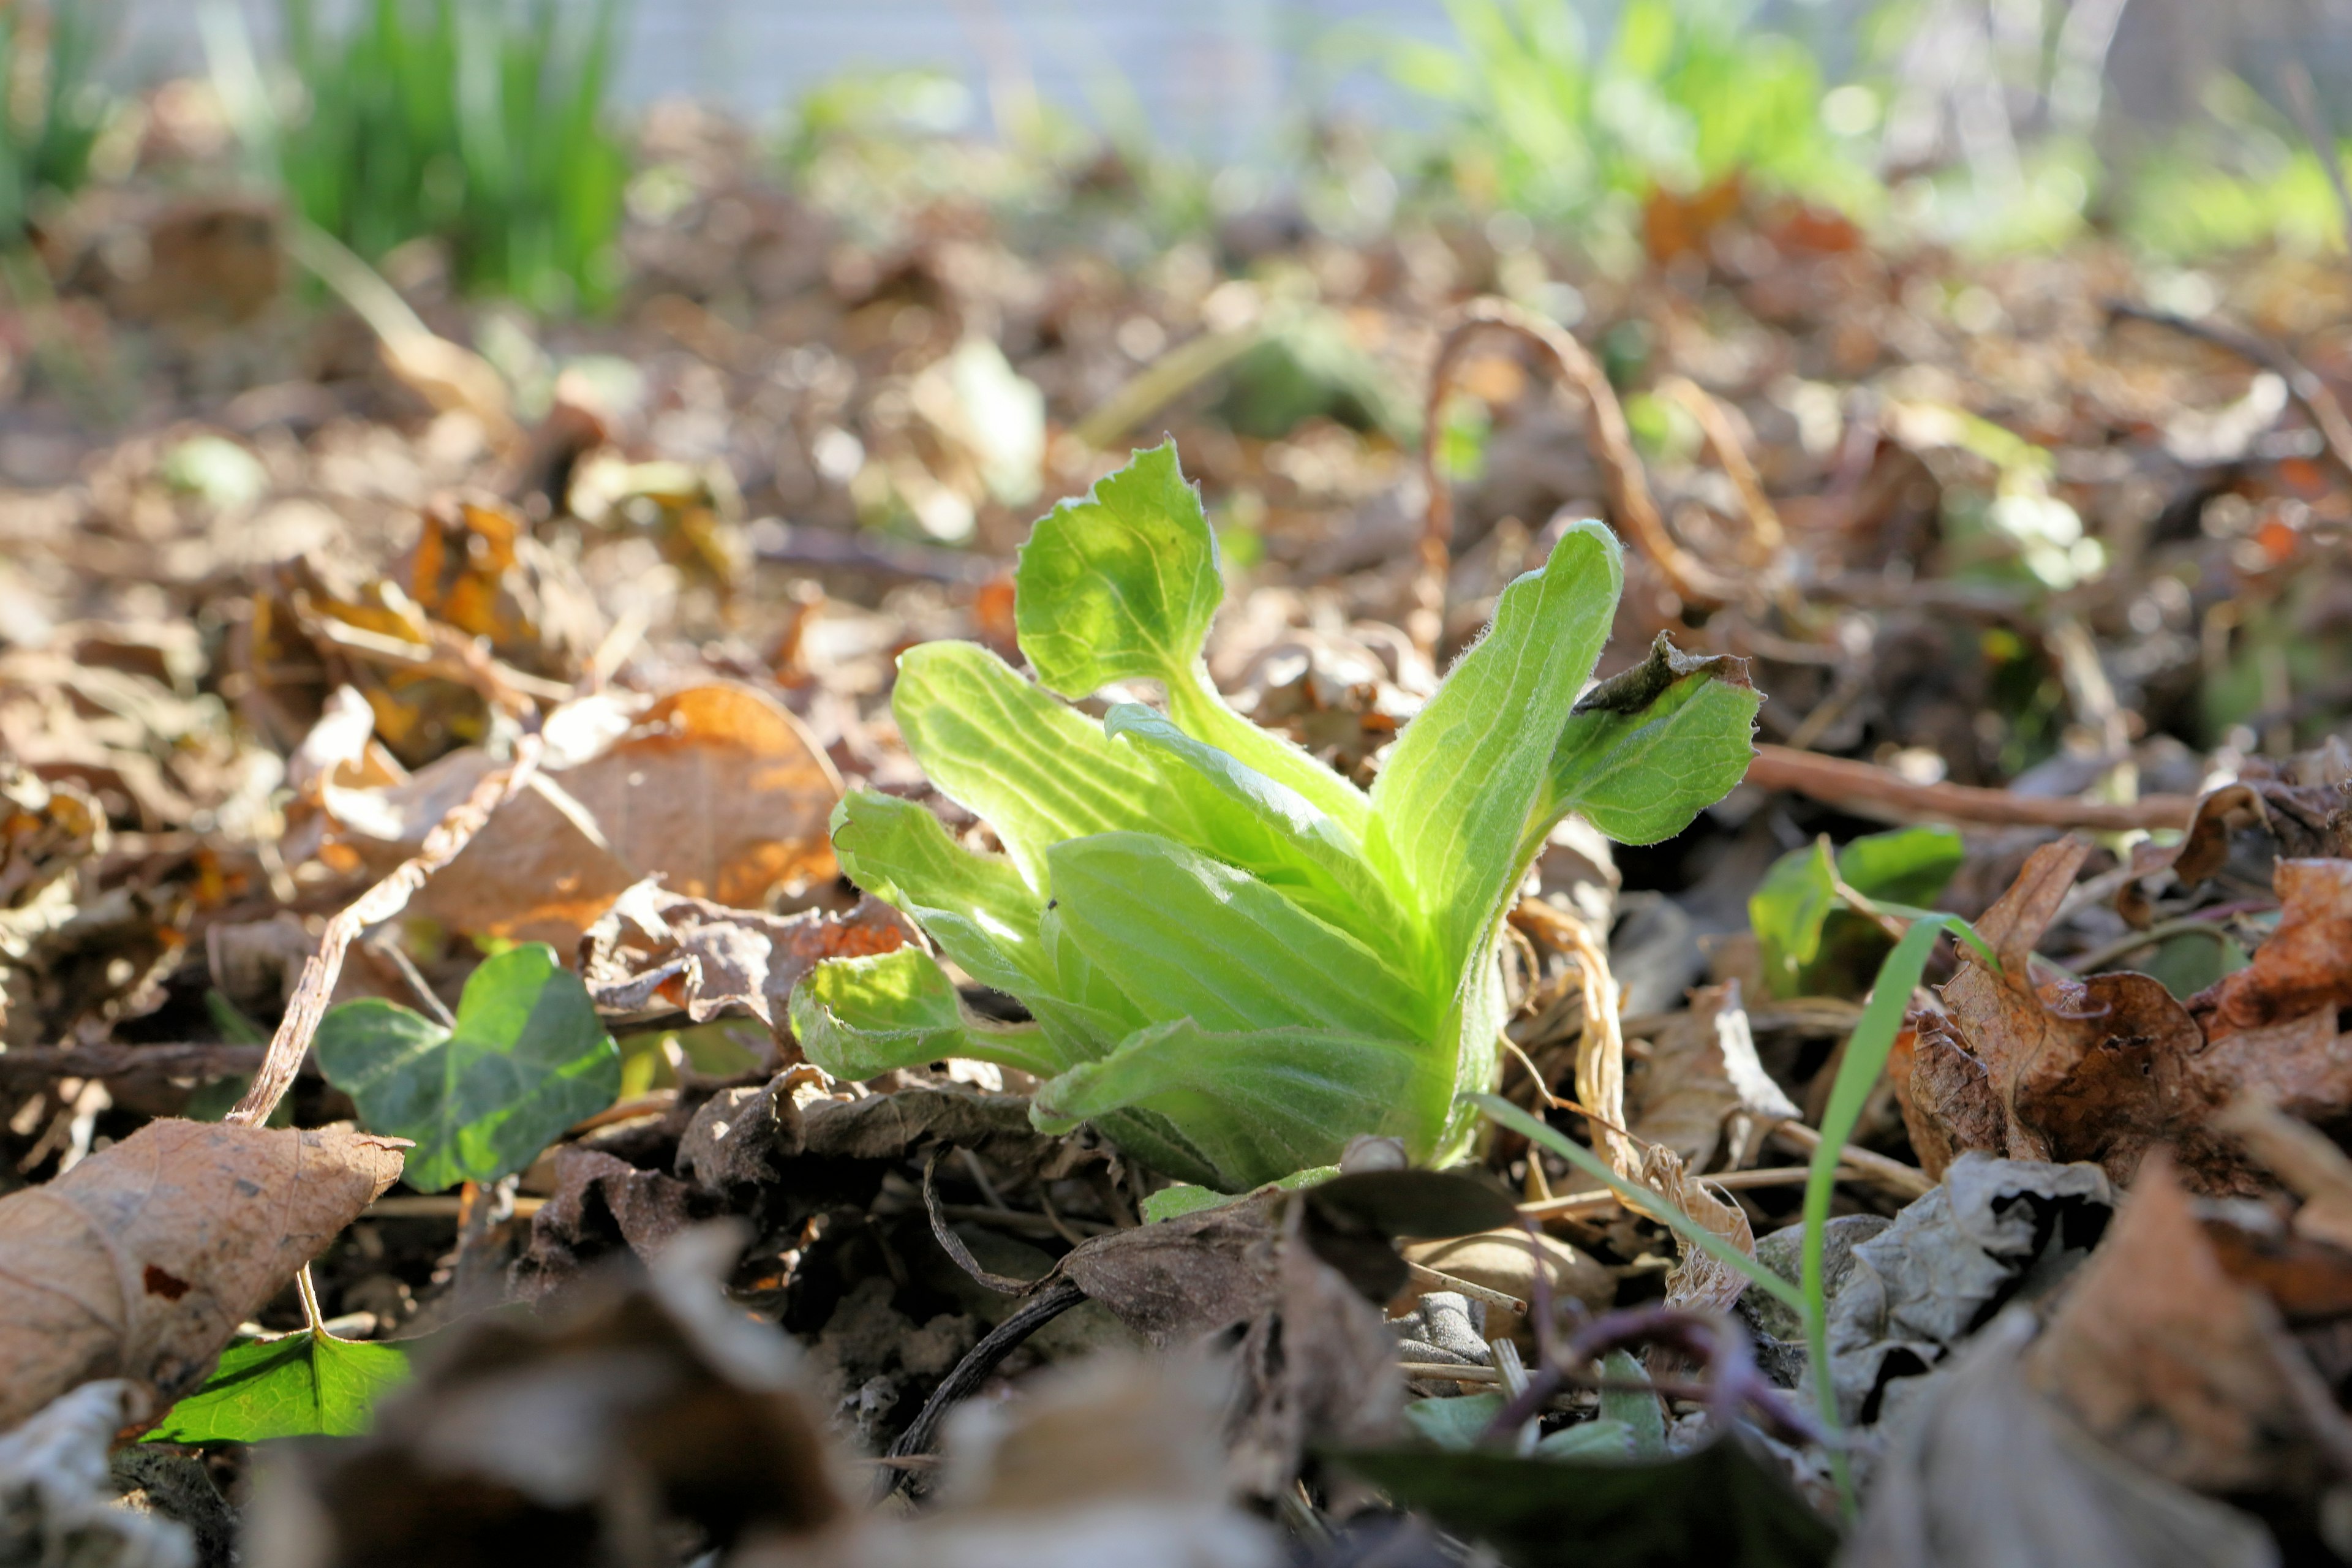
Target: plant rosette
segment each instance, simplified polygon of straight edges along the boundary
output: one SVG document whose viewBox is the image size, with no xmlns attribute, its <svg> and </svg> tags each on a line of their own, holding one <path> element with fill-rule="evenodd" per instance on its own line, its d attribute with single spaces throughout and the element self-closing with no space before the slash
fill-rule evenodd
<svg viewBox="0 0 2352 1568">
<path fill-rule="evenodd" d="M 1397 1136 L 1417 1162 L 1442 1163 L 1466 1152 L 1476 1115 L 1460 1098 L 1489 1086 L 1505 1016 L 1497 949 L 1504 917 L 1549 833 L 1571 812 L 1618 841 L 1644 845 L 1673 836 L 1743 777 L 1759 700 L 1740 659 L 1684 656 L 1661 638 L 1643 663 L 1587 689 L 1622 590 L 1622 548 L 1602 524 L 1570 525 L 1544 563 L 1504 589 L 1492 624 L 1406 727 L 1369 793 L 1229 707 L 1211 682 L 1201 652 L 1224 589 L 1213 532 L 1170 443 L 1148 451 L 1039 521 L 1019 556 L 1015 625 L 1034 681 L 976 644 L 932 641 L 901 656 L 892 709 L 906 742 L 940 792 L 988 822 L 1004 855 L 971 852 L 920 805 L 869 792 L 851 793 L 833 816 L 835 847 L 853 881 L 901 908 L 970 980 L 1018 998 L 1030 1019 L 1011 1025 L 972 1012 L 934 954 L 914 948 L 818 964 L 793 991 L 790 1018 L 810 1061 L 853 1079 L 955 1056 L 1013 1067 L 1041 1079 L 1031 1116 L 1049 1132 L 1090 1122 L 1130 1155 L 1168 1175 L 1232 1193 L 1334 1161 L 1354 1135 Z M 1116 702 L 1099 722 L 1068 704 L 1115 682 L 1158 681 L 1166 708 Z"/>
</svg>

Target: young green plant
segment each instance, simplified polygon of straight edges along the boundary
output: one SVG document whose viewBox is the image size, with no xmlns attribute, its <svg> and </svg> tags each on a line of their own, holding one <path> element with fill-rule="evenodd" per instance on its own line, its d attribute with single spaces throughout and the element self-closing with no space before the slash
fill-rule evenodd
<svg viewBox="0 0 2352 1568">
<path fill-rule="evenodd" d="M 1668 837 L 1743 776 L 1758 699 L 1737 659 L 1685 658 L 1661 640 L 1644 662 L 1586 691 L 1622 587 L 1620 546 L 1599 522 L 1569 526 L 1543 565 L 1504 589 L 1491 626 L 1405 730 L 1369 794 L 1231 708 L 1210 682 L 1201 650 L 1224 589 L 1213 531 L 1171 444 L 1150 450 L 1039 521 L 1018 563 L 1016 626 L 1035 682 L 976 644 L 927 643 L 902 657 L 892 705 L 902 736 L 940 792 L 985 819 L 1004 854 L 974 854 L 919 805 L 868 792 L 852 793 L 835 814 L 834 844 L 850 878 L 905 910 L 970 980 L 1018 999 L 1029 1018 L 1007 1024 L 974 1013 L 932 954 L 917 949 L 820 964 L 794 989 L 791 1021 L 810 1060 L 853 1079 L 954 1056 L 995 1062 L 1040 1078 L 1032 1119 L 1048 1131 L 1091 1122 L 1137 1159 L 1169 1174 L 1231 1193 L 1333 1161 L 1355 1134 L 1395 1135 L 1417 1161 L 1444 1162 L 1465 1150 L 1475 1115 L 1460 1096 L 1489 1087 L 1504 1016 L 1496 950 L 1503 919 L 1545 837 L 1571 811 L 1622 842 Z M 1166 710 L 1118 700 L 1098 721 L 1064 702 L 1137 680 L 1159 683 Z"/>
</svg>

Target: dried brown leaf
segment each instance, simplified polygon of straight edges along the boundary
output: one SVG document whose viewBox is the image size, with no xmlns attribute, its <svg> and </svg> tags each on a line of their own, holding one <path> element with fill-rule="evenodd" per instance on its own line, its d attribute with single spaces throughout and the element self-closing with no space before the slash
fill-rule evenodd
<svg viewBox="0 0 2352 1568">
<path fill-rule="evenodd" d="M 2116 1452 L 2174 1483 L 2207 1492 L 2283 1492 L 2311 1496 L 2331 1468 L 2352 1452 L 2352 1428 L 2284 1325 L 2278 1308 L 2263 1292 L 2228 1272 L 2167 1157 L 2150 1158 L 2105 1240 L 2074 1283 L 2042 1338 L 2024 1356 L 2025 1376 Z"/>
<path fill-rule="evenodd" d="M 166 1120 L 154 1121 L 49 1183 L 0 1198 L 0 1428 L 13 1426 L 66 1390 L 92 1378 L 125 1376 L 152 1385 L 164 1405 L 198 1387 L 232 1334 L 400 1174 L 399 1144 L 341 1128 L 296 1131 Z"/>
</svg>

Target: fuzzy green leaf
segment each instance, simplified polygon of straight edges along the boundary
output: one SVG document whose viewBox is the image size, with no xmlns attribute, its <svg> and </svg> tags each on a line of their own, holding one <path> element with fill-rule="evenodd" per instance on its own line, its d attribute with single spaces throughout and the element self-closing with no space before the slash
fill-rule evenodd
<svg viewBox="0 0 2352 1568">
<path fill-rule="evenodd" d="M 955 843 L 937 816 L 917 803 L 859 789 L 845 795 L 832 814 L 833 842 L 844 871 L 856 884 L 913 916 L 948 955 L 981 984 L 1015 994 L 1053 982 L 1053 963 L 1038 934 L 1043 905 L 1010 862 L 979 856 Z"/>
<path fill-rule="evenodd" d="M 145 1440 L 184 1443 L 246 1442 L 305 1436 L 355 1436 L 367 1430 L 376 1400 L 410 1376 L 409 1357 L 396 1346 L 351 1341 L 303 1331 L 268 1341 L 232 1344 L 201 1389 L 176 1403 Z"/>
<path fill-rule="evenodd" d="M 1405 730 L 1372 792 L 1373 819 L 1368 849 L 1374 862 L 1419 906 L 1430 928 L 1433 961 L 1443 973 L 1461 975 L 1522 875 L 1528 825 L 1548 791 L 1551 759 L 1572 706 L 1609 633 L 1622 579 L 1622 550 L 1605 526 L 1588 521 L 1573 526 L 1555 547 L 1544 569 L 1518 578 L 1503 591 L 1490 632 L 1450 672 L 1438 691 Z"/>
<path fill-rule="evenodd" d="M 952 1057 L 989 1061 L 1047 1078 L 1069 1066 L 1037 1026 L 999 1025 L 967 1015 L 950 981 L 929 954 L 910 947 L 876 955 L 829 960 L 815 966 L 795 984 L 787 1007 L 793 1031 L 807 1059 L 839 1078 L 864 1079 Z"/>
<path fill-rule="evenodd" d="M 1269 885 L 1163 837 L 1118 832 L 1065 842 L 1049 855 L 1060 924 L 1084 957 L 1155 1019 L 1189 1017 L 1207 1031 L 1231 1032 L 1301 1026 L 1404 1040 L 1429 1041 L 1434 1022 L 1429 999 L 1409 978 L 1396 974 L 1365 943 L 1303 910 Z"/>
<path fill-rule="evenodd" d="M 1173 441 L 1136 454 L 1126 467 L 1102 479 L 1081 500 L 1064 501 L 1038 521 L 1018 557 L 1015 610 L 1019 645 L 1045 685 L 1075 700 L 1118 679 L 1163 679 L 1190 669 L 1204 641 L 1224 591 L 1215 542 L 1195 490 L 1183 479 Z"/>
<path fill-rule="evenodd" d="M 1418 969 L 1412 921 L 1334 822 L 1304 795 L 1184 731 L 1158 711 L 1139 704 L 1116 704 L 1104 718 L 1105 733 L 1130 743 L 1144 756 L 1187 813 L 1182 830 L 1166 834 L 1253 874 L 1314 914 Z"/>
<path fill-rule="evenodd" d="M 551 947 L 534 942 L 487 959 L 467 981 L 451 1029 L 390 1002 L 372 998 L 341 1005 L 326 1014 L 316 1037 L 317 1060 L 330 1081 L 351 1095 L 368 1131 L 415 1141 L 404 1178 L 418 1191 L 436 1192 L 467 1180 L 489 1182 L 523 1169 L 568 1126 L 612 1104 L 620 1086 L 620 1058 L 580 979 L 560 966 Z"/>
<path fill-rule="evenodd" d="M 1352 839 L 1360 838 L 1368 809 L 1364 795 L 1307 753 L 1232 710 L 1208 679 L 1200 653 L 1223 592 L 1215 540 L 1196 491 L 1183 479 L 1172 441 L 1135 455 L 1127 467 L 1104 479 L 1082 500 L 1063 502 L 1037 523 L 1021 552 L 1016 576 L 1016 625 L 1021 647 L 1046 687 L 1077 700 L 1117 679 L 1154 679 L 1166 688 L 1171 715 L 1182 730 L 1307 797 Z"/>
<path fill-rule="evenodd" d="M 1599 685 L 1574 705 L 1549 763 L 1550 805 L 1538 814 L 1544 833 L 1561 816 L 1575 812 L 1613 840 L 1636 846 L 1659 842 L 1681 831 L 1703 809 L 1721 799 L 1741 781 L 1753 756 L 1752 735 L 1760 698 L 1748 679 L 1744 660 L 1682 655 L 1661 635 L 1644 663 Z"/>
<path fill-rule="evenodd" d="M 1299 1028 L 1214 1034 L 1181 1018 L 1139 1032 L 1101 1061 L 1076 1066 L 1041 1088 L 1035 1100 L 1039 1123 L 1051 1129 L 1133 1108 L 1157 1112 L 1181 1128 L 1218 1170 L 1218 1185 L 1234 1192 L 1276 1180 L 1307 1167 L 1334 1163 L 1349 1138 L 1360 1133 L 1397 1135 L 1425 1146 L 1429 1132 L 1416 1085 L 1428 1053 L 1405 1043 L 1332 1031 Z"/>
<path fill-rule="evenodd" d="M 941 792 L 987 820 L 1026 883 L 1042 895 L 1045 890 L 1045 852 L 1062 839 L 1121 829 L 1151 830 L 1169 817 L 1172 806 L 1154 771 L 1130 748 L 1117 745 L 1093 722 L 976 644 L 944 641 L 923 644 L 901 656 L 891 707 L 906 744 Z"/>
</svg>

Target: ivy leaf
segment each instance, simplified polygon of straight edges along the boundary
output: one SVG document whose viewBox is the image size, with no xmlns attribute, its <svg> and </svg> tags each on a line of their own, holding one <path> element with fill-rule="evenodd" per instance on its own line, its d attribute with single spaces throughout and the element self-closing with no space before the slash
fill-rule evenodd
<svg viewBox="0 0 2352 1568">
<path fill-rule="evenodd" d="M 1786 996 L 1861 989 L 1889 945 L 1876 926 L 1844 908 L 1835 884 L 1840 880 L 1868 898 L 1907 912 L 1938 896 L 1963 858 L 1961 836 L 1947 827 L 1922 826 L 1867 836 L 1848 843 L 1832 859 L 1822 843 L 1789 852 L 1773 864 L 1749 900 L 1750 921 L 1759 940 L 1762 978 L 1774 995 Z"/>
<path fill-rule="evenodd" d="M 212 1376 L 195 1393 L 179 1401 L 144 1440 L 186 1443 L 244 1442 L 302 1436 L 355 1436 L 367 1430 L 376 1400 L 410 1376 L 408 1355 L 398 1347 L 303 1331 L 271 1340 L 236 1344 L 226 1351 Z"/>
<path fill-rule="evenodd" d="M 488 1183 L 523 1169 L 566 1128 L 612 1103 L 620 1088 L 621 1059 L 580 978 L 562 968 L 546 944 L 519 945 L 483 963 L 467 981 L 451 1029 L 391 1002 L 370 998 L 336 1006 L 323 1019 L 315 1040 L 319 1064 L 330 1081 L 351 1095 L 367 1131 L 415 1141 L 404 1178 L 420 1192 L 436 1192 L 467 1180 Z"/>
</svg>

